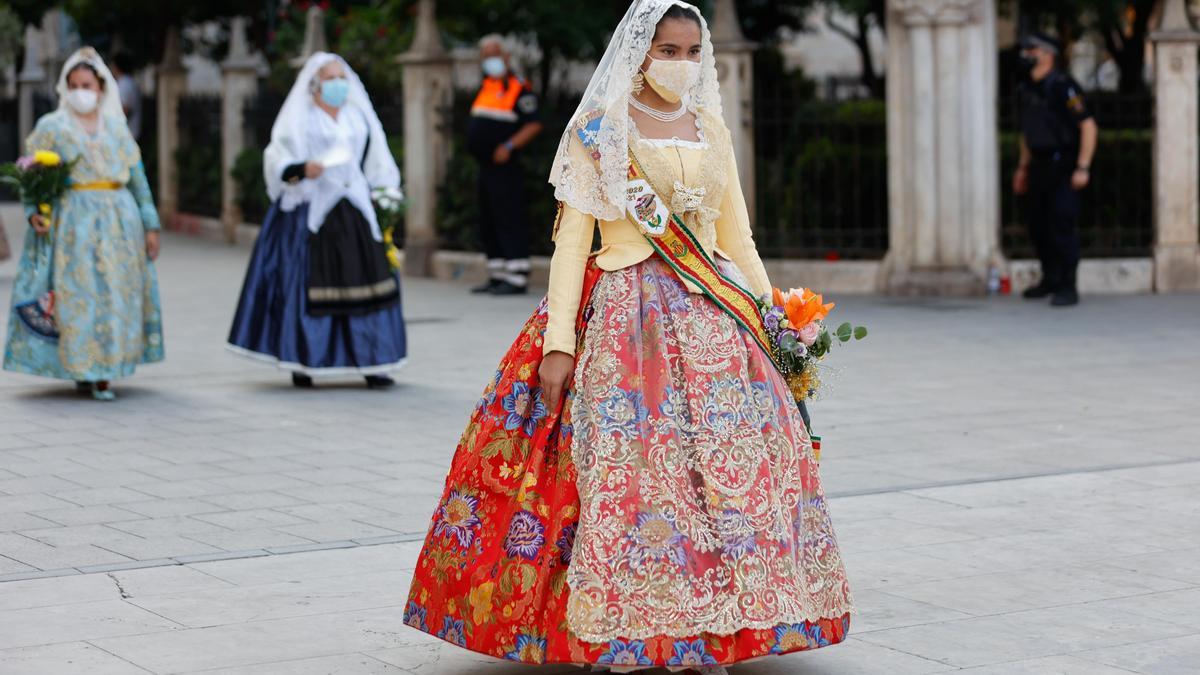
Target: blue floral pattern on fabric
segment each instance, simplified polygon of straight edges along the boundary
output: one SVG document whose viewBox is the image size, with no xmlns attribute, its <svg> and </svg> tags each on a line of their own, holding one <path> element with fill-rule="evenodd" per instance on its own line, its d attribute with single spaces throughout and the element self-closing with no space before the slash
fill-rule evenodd
<svg viewBox="0 0 1200 675">
<path fill-rule="evenodd" d="M 597 660 L 598 664 L 625 666 L 652 665 L 653 661 L 646 655 L 646 646 L 643 640 L 611 640 L 607 649 Z"/>
<path fill-rule="evenodd" d="M 822 636 L 820 624 L 782 624 L 774 628 L 775 642 L 770 652 L 777 654 L 787 653 L 799 650 L 812 649 L 830 645 L 829 641 Z"/>
<path fill-rule="evenodd" d="M 434 534 L 454 537 L 463 548 L 469 547 L 481 522 L 478 516 L 479 500 L 474 496 L 458 491 L 451 491 L 438 510 Z"/>
<path fill-rule="evenodd" d="M 521 429 L 525 435 L 532 436 L 538 424 L 548 413 L 546 406 L 542 399 L 542 388 L 530 388 L 525 382 L 515 382 L 511 391 L 503 400 L 503 408 L 508 414 L 505 425 L 506 430 Z"/>
<path fill-rule="evenodd" d="M 714 665 L 719 662 L 708 652 L 707 645 L 703 639 L 698 638 L 691 641 L 682 640 L 674 642 L 673 649 L 673 656 L 667 660 L 667 666 L 691 666 Z"/>
<path fill-rule="evenodd" d="M 519 511 L 512 518 L 508 532 L 503 543 L 504 550 L 510 557 L 520 557 L 531 561 L 537 558 L 539 552 L 545 541 L 545 526 L 536 515 L 528 511 Z"/>
<path fill-rule="evenodd" d="M 447 615 L 443 620 L 443 627 L 435 636 L 459 646 L 465 646 L 466 642 L 466 638 L 464 624 L 463 620 L 457 620 Z"/>
<path fill-rule="evenodd" d="M 406 604 L 403 616 L 403 624 L 428 633 L 428 626 L 426 622 L 427 616 L 427 610 L 423 607 L 419 606 L 416 602 L 410 601 Z"/>
<path fill-rule="evenodd" d="M 505 658 L 514 661 L 527 663 L 540 664 L 545 662 L 546 638 L 527 634 L 521 634 L 517 638 L 514 648 L 505 654 Z"/>
</svg>

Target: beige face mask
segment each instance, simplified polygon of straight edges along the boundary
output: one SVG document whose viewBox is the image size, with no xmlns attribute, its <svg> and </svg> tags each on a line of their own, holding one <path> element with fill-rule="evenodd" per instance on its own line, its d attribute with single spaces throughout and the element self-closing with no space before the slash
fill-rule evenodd
<svg viewBox="0 0 1200 675">
<path fill-rule="evenodd" d="M 680 101 L 684 95 L 694 87 L 700 78 L 700 65 L 697 61 L 685 60 L 660 60 L 649 57 L 650 65 L 644 72 L 646 83 L 665 100 L 672 103 Z"/>
</svg>

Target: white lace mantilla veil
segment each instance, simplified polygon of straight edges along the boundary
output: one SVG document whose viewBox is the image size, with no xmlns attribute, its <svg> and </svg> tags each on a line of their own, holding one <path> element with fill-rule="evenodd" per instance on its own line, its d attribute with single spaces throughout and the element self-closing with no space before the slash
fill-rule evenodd
<svg viewBox="0 0 1200 675">
<path fill-rule="evenodd" d="M 623 216 L 629 163 L 628 148 L 631 121 L 628 111 L 628 98 L 632 91 L 634 75 L 638 72 L 651 45 L 658 23 L 670 7 L 677 6 L 694 11 L 700 22 L 702 37 L 701 76 L 693 89 L 684 96 L 684 103 L 693 114 L 702 109 L 717 118 L 721 118 L 721 102 L 711 35 L 703 15 L 695 6 L 680 0 L 634 0 L 616 29 L 577 108 L 561 139 L 548 181 L 555 186 L 555 199 L 602 220 L 616 220 Z M 571 151 L 571 145 L 578 142 L 577 131 L 602 115 L 597 135 L 598 164 Z"/>
<path fill-rule="evenodd" d="M 307 143 L 308 114 L 315 105 L 310 84 L 321 68 L 333 61 L 339 61 L 344 69 L 350 87 L 344 109 L 356 108 L 365 116 L 369 129 L 369 142 L 363 169 L 370 186 L 400 189 L 400 171 L 389 149 L 385 132 L 361 80 L 345 60 L 335 54 L 317 51 L 308 59 L 299 73 L 272 126 L 270 142 L 264 152 L 264 176 L 268 194 L 273 203 L 283 195 L 287 197 L 280 208 L 291 210 L 301 203 L 308 201 L 307 191 L 312 181 L 302 181 L 295 185 L 289 185 L 282 180 L 282 171 L 291 164 L 316 159 L 309 154 Z"/>
<path fill-rule="evenodd" d="M 85 46 L 75 51 L 64 64 L 56 85 L 56 93 L 58 97 L 58 111 L 71 111 L 65 102 L 68 91 L 67 78 L 72 69 L 81 63 L 85 63 L 95 69 L 104 84 L 104 89 L 99 106 L 101 118 L 113 118 L 125 124 L 126 118 L 120 100 L 117 81 L 95 49 L 89 46 Z"/>
</svg>

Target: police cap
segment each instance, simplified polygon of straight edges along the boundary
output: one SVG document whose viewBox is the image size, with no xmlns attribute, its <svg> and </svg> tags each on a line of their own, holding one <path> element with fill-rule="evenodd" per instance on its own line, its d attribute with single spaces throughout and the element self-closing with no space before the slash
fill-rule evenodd
<svg viewBox="0 0 1200 675">
<path fill-rule="evenodd" d="M 1026 49 L 1039 48 L 1057 54 L 1062 51 L 1061 43 L 1055 38 L 1046 33 L 1039 31 L 1036 31 L 1025 34 L 1020 41 L 1020 46 L 1022 50 Z"/>
</svg>

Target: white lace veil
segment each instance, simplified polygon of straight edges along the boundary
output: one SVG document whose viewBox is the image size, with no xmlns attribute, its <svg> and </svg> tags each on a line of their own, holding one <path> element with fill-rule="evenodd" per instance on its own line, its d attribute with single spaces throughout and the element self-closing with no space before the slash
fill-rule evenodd
<svg viewBox="0 0 1200 675">
<path fill-rule="evenodd" d="M 650 48 L 658 23 L 670 7 L 677 6 L 694 11 L 701 24 L 702 42 L 701 75 L 693 90 L 685 96 L 684 102 L 693 113 L 703 108 L 719 119 L 721 115 L 721 101 L 710 31 L 698 8 L 680 0 L 634 0 L 613 34 L 609 44 L 562 138 L 548 180 L 555 186 L 555 198 L 578 210 L 604 220 L 614 220 L 622 217 L 629 163 L 628 148 L 631 122 L 627 100 L 632 90 L 633 80 Z M 577 148 L 581 131 L 595 141 L 598 162 Z"/>
<path fill-rule="evenodd" d="M 126 119 L 120 100 L 117 81 L 94 48 L 86 46 L 77 50 L 68 58 L 60 72 L 56 88 L 58 99 L 58 110 L 63 111 L 71 111 L 65 102 L 68 91 L 67 78 L 72 69 L 81 63 L 86 63 L 96 71 L 104 84 L 104 90 L 100 99 L 99 108 L 102 117 L 111 117 L 124 123 Z"/>
<path fill-rule="evenodd" d="M 344 108 L 356 108 L 363 114 L 369 128 L 369 142 L 363 169 L 370 186 L 400 189 L 400 171 L 389 149 L 385 132 L 361 80 L 345 60 L 335 54 L 317 51 L 308 59 L 299 73 L 272 126 L 270 142 L 264 153 L 264 176 L 269 197 L 273 201 L 278 200 L 288 186 L 282 179 L 282 172 L 288 165 L 315 159 L 309 153 L 306 142 L 310 111 L 315 105 L 311 85 L 318 72 L 330 62 L 339 61 L 344 69 L 350 87 Z M 292 188 L 295 203 L 307 201 L 302 193 L 309 182 L 305 181 Z"/>
</svg>

